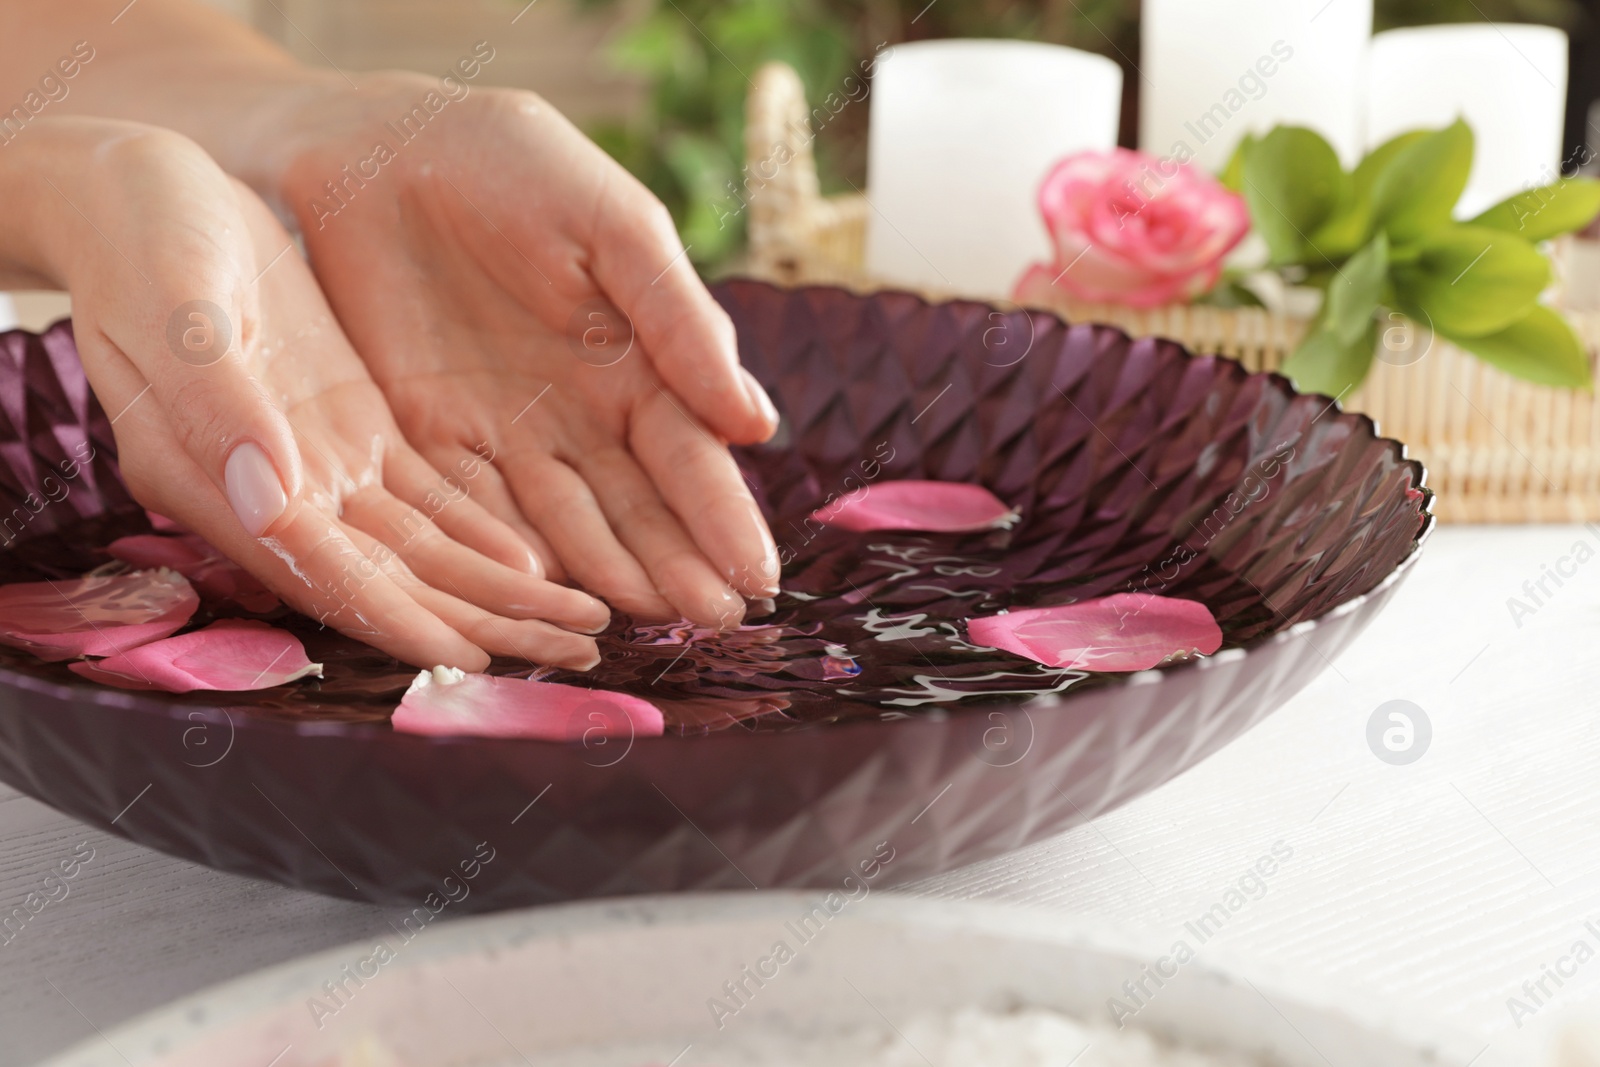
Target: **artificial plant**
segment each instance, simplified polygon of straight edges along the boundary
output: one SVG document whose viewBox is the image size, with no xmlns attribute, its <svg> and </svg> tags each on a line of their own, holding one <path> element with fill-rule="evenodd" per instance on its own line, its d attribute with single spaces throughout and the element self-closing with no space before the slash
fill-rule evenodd
<svg viewBox="0 0 1600 1067">
<path fill-rule="evenodd" d="M 1282 367 L 1300 388 L 1340 396 L 1364 380 L 1377 348 L 1380 309 L 1392 309 L 1505 372 L 1543 385 L 1591 388 L 1590 361 L 1568 322 L 1539 299 L 1551 280 L 1551 265 L 1537 243 L 1584 226 L 1600 214 L 1600 182 L 1569 176 L 1515 195 L 1464 222 L 1454 219 L 1454 208 L 1466 184 L 1473 157 L 1473 133 L 1461 119 L 1442 129 L 1408 131 L 1375 148 L 1347 173 L 1329 143 L 1310 129 L 1284 126 L 1242 142 L 1223 175 L 1224 182 L 1242 194 L 1274 268 L 1290 282 L 1323 290 L 1322 306 L 1307 336 Z"/>
</svg>

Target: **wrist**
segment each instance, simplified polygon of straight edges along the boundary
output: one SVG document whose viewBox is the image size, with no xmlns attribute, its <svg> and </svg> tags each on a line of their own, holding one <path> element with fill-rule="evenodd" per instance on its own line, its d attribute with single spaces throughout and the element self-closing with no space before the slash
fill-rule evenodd
<svg viewBox="0 0 1600 1067">
<path fill-rule="evenodd" d="M 73 211 L 74 176 L 90 163 L 95 135 L 73 120 L 54 120 L 35 123 L 26 134 L 5 144 L 0 153 L 0 203 L 29 206 L 29 210 L 0 211 L 0 280 L 10 288 L 69 289 L 72 261 L 65 246 L 65 212 Z"/>
<path fill-rule="evenodd" d="M 228 178 L 200 146 L 182 134 L 167 129 L 121 120 L 64 117 L 39 120 L 0 151 L 0 203 L 28 204 L 31 210 L 0 212 L 0 274 L 34 283 L 38 287 L 78 291 L 127 284 L 129 274 L 153 286 L 174 272 L 162 268 L 168 259 L 186 265 L 214 261 L 215 251 L 237 237 L 235 193 Z"/>
<path fill-rule="evenodd" d="M 333 135 L 355 109 L 355 100 L 360 94 L 340 73 L 295 66 L 283 66 L 259 70 L 249 77 L 217 75 L 216 84 L 226 86 L 228 99 L 212 110 L 215 117 L 196 137 L 224 171 L 246 183 L 282 216 L 287 205 L 286 178 L 296 161 Z"/>
<path fill-rule="evenodd" d="M 438 93 L 438 79 L 408 72 L 378 72 L 353 75 L 357 89 L 344 82 L 285 99 L 273 122 L 276 130 L 269 140 L 274 145 L 259 183 L 251 182 L 282 219 L 295 219 L 302 231 L 318 228 L 318 214 L 352 195 L 354 189 L 377 177 L 379 167 L 387 169 L 387 160 L 398 157 L 404 142 L 395 125 L 431 93 Z"/>
</svg>

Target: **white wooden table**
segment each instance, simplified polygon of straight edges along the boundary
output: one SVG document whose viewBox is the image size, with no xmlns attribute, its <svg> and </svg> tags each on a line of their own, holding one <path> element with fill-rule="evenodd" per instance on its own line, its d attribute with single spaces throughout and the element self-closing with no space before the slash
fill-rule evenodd
<svg viewBox="0 0 1600 1067">
<path fill-rule="evenodd" d="M 1583 939 L 1599 951 L 1600 907 L 1600 534 L 1581 527 L 1443 528 L 1390 608 L 1354 646 L 1292 703 L 1212 759 L 1130 806 L 1029 849 L 907 887 L 911 892 L 1068 908 L 1148 935 L 1178 937 L 1279 841 L 1293 856 L 1207 945 L 1321 975 L 1480 1034 L 1485 1050 L 1473 1067 L 1516 1063 L 1528 1034 L 1565 1006 L 1600 992 L 1600 957 L 1581 965 L 1519 1031 L 1506 1004 Z M 0 915 L 10 911 L 83 841 L 95 850 L 63 899 L 46 907 L 0 950 L 0 1067 L 24 1064 L 168 1000 L 263 966 L 387 930 L 388 912 L 214 873 L 91 830 L 24 797 L 0 792 Z M 1429 716 L 1434 734 L 1426 754 L 1408 766 L 1385 764 L 1367 746 L 1366 723 L 1380 703 L 1411 700 Z M 1581 542 L 1596 553 L 1535 606 L 1522 590 Z M 1535 609 L 1517 622 L 1506 602 L 1515 595 Z"/>
</svg>

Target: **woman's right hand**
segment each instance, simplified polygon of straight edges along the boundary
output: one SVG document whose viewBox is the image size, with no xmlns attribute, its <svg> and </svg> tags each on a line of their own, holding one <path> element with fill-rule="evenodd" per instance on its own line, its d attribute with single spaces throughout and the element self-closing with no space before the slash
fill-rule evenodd
<svg viewBox="0 0 1600 1067">
<path fill-rule="evenodd" d="M 599 659 L 591 634 L 607 622 L 605 605 L 583 593 L 544 581 L 525 541 L 470 498 L 471 473 L 454 470 L 448 482 L 404 443 L 377 389 L 335 322 L 301 255 L 264 205 L 182 135 L 131 123 L 86 119 L 38 120 L 0 154 L 0 203 L 28 206 L 0 216 L 0 283 L 71 291 L 75 338 L 91 384 L 113 425 L 123 475 L 137 500 L 204 536 L 307 615 L 416 665 L 482 670 L 492 653 L 583 670 Z"/>
</svg>

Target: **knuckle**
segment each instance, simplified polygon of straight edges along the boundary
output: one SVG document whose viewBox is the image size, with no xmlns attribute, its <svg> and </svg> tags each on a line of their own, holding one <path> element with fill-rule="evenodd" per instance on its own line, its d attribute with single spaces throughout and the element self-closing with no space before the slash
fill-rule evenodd
<svg viewBox="0 0 1600 1067">
<path fill-rule="evenodd" d="M 506 87 L 483 87 L 475 91 L 461 103 L 471 105 L 471 108 L 491 117 L 505 117 L 521 120 L 537 117 L 549 109 L 549 104 L 542 96 L 531 90 Z"/>
<path fill-rule="evenodd" d="M 104 143 L 100 150 L 100 158 L 114 170 L 126 169 L 136 171 L 147 169 L 163 171 L 177 164 L 191 165 L 201 159 L 210 159 L 196 143 L 181 133 L 160 127 L 130 124 Z"/>
<path fill-rule="evenodd" d="M 675 223 L 669 210 L 662 201 L 640 186 L 641 195 L 637 209 L 641 224 L 664 245 L 665 249 L 676 255 L 681 249 Z"/>
<path fill-rule="evenodd" d="M 165 405 L 176 417 L 173 421 L 173 430 L 180 446 L 188 454 L 208 464 L 217 463 L 219 471 L 223 455 L 229 446 L 241 436 L 245 428 L 237 414 L 222 403 L 222 390 L 214 383 L 198 377 L 187 377 L 171 388 Z"/>
</svg>

